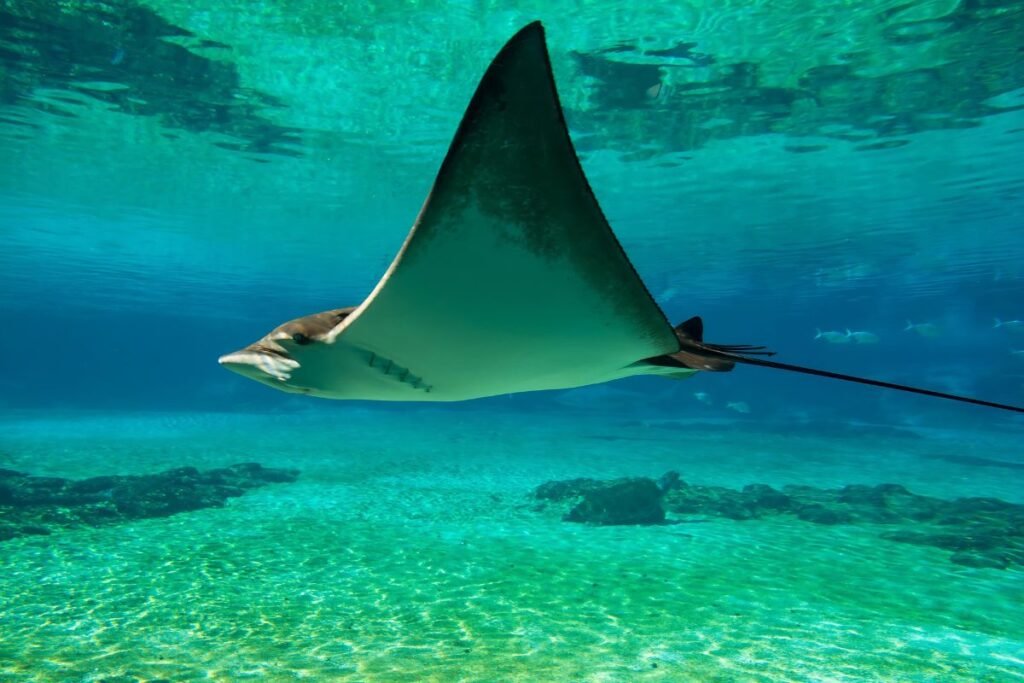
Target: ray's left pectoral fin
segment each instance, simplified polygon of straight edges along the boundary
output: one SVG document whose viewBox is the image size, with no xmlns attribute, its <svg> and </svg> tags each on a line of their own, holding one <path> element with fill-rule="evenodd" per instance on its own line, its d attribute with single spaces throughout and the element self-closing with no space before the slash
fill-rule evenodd
<svg viewBox="0 0 1024 683">
<path fill-rule="evenodd" d="M 641 358 L 668 353 L 677 348 L 672 328 L 637 274 L 605 218 L 577 158 L 564 119 L 541 26 L 533 22 L 514 36 L 491 62 L 469 104 L 421 212 L 394 262 L 361 308 L 330 334 L 330 342 L 344 334 L 349 344 L 395 360 L 428 378 L 436 388 L 435 396 L 463 398 L 582 385 L 600 381 Z M 515 362 L 492 363 L 495 350 L 506 346 L 515 339 Z"/>
</svg>

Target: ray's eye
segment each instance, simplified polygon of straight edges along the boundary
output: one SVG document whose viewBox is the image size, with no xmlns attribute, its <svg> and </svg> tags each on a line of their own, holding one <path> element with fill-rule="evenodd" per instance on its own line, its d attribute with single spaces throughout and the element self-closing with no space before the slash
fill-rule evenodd
<svg viewBox="0 0 1024 683">
<path fill-rule="evenodd" d="M 300 332 L 292 334 L 292 340 L 296 343 L 300 345 L 305 345 L 309 344 L 312 340 L 306 335 Z"/>
</svg>

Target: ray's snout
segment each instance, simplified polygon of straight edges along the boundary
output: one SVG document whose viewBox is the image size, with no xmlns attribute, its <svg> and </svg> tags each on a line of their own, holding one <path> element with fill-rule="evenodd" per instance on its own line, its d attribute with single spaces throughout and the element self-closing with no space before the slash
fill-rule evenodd
<svg viewBox="0 0 1024 683">
<path fill-rule="evenodd" d="M 315 389 L 307 383 L 316 381 L 315 374 L 311 379 L 309 367 L 302 370 L 305 376 L 299 375 L 297 383 L 293 376 L 308 359 L 314 367 L 316 354 L 324 346 L 326 336 L 356 308 L 348 307 L 322 312 L 290 320 L 278 326 L 258 340 L 234 352 L 220 356 L 218 360 L 220 365 L 245 377 L 284 392 L 310 394 Z"/>
<path fill-rule="evenodd" d="M 284 383 L 290 379 L 292 371 L 299 367 L 299 363 L 291 358 L 250 349 L 245 349 L 223 355 L 218 360 L 219 364 L 232 371 L 258 381 L 267 382 L 274 380 Z"/>
</svg>

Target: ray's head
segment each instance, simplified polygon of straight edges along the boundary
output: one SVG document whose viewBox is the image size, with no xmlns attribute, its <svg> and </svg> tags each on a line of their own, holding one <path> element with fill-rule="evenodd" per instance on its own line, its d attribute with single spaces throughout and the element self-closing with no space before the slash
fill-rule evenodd
<svg viewBox="0 0 1024 683">
<path fill-rule="evenodd" d="M 217 360 L 225 368 L 249 378 L 280 390 L 295 393 L 308 393 L 310 389 L 293 380 L 293 375 L 303 364 L 304 358 L 324 344 L 327 336 L 334 328 L 354 311 L 356 307 L 350 307 L 322 312 L 289 321 L 277 327 L 259 340 L 237 351 L 222 356 Z"/>
</svg>

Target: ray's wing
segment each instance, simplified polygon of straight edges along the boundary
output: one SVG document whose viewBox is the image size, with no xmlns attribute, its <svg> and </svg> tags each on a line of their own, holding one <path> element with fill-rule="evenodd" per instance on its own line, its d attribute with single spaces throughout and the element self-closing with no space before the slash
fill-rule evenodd
<svg viewBox="0 0 1024 683">
<path fill-rule="evenodd" d="M 421 212 L 401 251 L 372 294 L 352 316 L 332 332 L 331 339 L 364 350 L 410 371 L 437 391 L 464 398 L 535 389 L 575 386 L 622 376 L 622 369 L 637 361 L 679 350 L 672 328 L 634 270 L 608 224 L 588 184 L 571 143 L 555 87 L 541 24 L 527 25 L 509 41 L 492 62 L 473 97 Z"/>
</svg>

